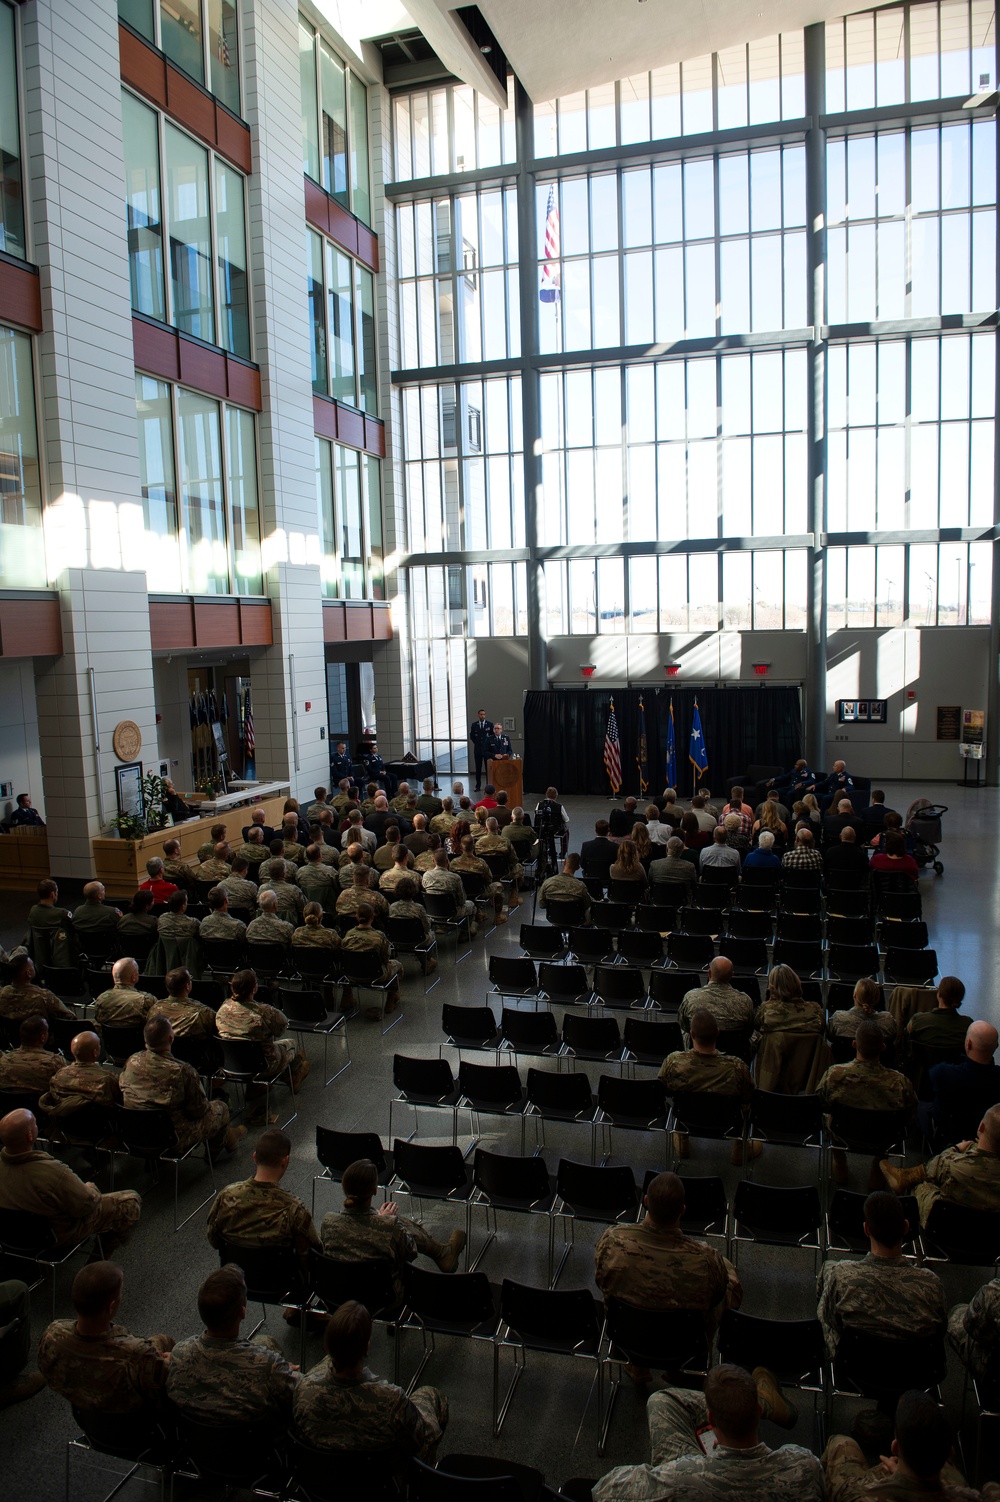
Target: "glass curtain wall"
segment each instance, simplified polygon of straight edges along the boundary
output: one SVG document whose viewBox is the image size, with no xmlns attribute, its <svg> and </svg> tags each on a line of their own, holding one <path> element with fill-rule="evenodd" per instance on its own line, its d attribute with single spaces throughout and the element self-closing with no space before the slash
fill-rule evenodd
<svg viewBox="0 0 1000 1502">
<path fill-rule="evenodd" d="M 212 93 L 234 114 L 240 115 L 239 22 L 238 0 L 158 0 L 118 0 L 118 17 L 153 45 L 159 47 L 171 62 Z"/>
<path fill-rule="evenodd" d="M 534 106 L 534 154 L 528 165 L 538 237 L 532 254 L 518 253 L 512 108 L 496 128 L 457 84 L 397 94 L 392 105 L 395 182 L 389 185 L 399 252 L 400 368 L 393 376 L 400 404 L 417 729 L 426 746 L 461 754 L 467 727 L 453 711 L 466 681 L 455 665 L 469 638 L 526 631 L 526 523 L 522 476 L 521 369 L 537 370 L 540 396 L 534 557 L 544 562 L 543 636 L 809 629 L 809 443 L 825 456 L 819 536 L 825 554 L 826 630 L 988 623 L 992 588 L 997 270 L 994 6 L 975 0 L 917 0 L 835 20 L 825 26 L 826 304 L 817 310 L 824 405 L 809 411 L 805 35 L 776 36 Z M 522 359 L 519 298 L 523 281 L 538 302 L 539 350 Z M 409 193 L 409 181 L 476 170 L 476 183 Z M 766 145 L 749 133 L 767 124 Z"/>
<path fill-rule="evenodd" d="M 372 218 L 367 88 L 362 79 L 339 57 L 305 17 L 299 15 L 299 49 L 302 126 L 303 171 L 343 206 L 369 226 Z"/>
</svg>

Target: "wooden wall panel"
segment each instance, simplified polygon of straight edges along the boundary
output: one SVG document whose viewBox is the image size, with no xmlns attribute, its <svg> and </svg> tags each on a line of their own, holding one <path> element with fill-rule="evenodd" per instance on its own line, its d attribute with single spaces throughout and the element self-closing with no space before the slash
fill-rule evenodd
<svg viewBox="0 0 1000 1502">
<path fill-rule="evenodd" d="M 240 611 L 238 601 L 205 602 L 196 600 L 194 604 L 194 617 L 196 644 L 198 648 L 225 647 L 240 645 Z"/>
<path fill-rule="evenodd" d="M 192 601 L 175 602 L 150 599 L 149 607 L 151 650 L 183 650 L 195 648 L 195 636 Z"/>
<path fill-rule="evenodd" d="M 134 316 L 132 322 L 135 365 L 138 369 L 168 381 L 177 381 L 180 376 L 180 354 L 178 338 L 175 331 L 163 325 Z"/>
<path fill-rule="evenodd" d="M 380 458 L 384 458 L 386 451 L 384 422 L 366 415 L 364 419 L 364 432 L 365 436 L 364 447 L 365 451 Z"/>
<path fill-rule="evenodd" d="M 237 359 L 214 347 L 206 345 L 162 324 L 133 315 L 134 358 L 137 369 L 167 381 L 177 381 L 218 399 L 229 400 L 257 412 L 262 410 L 260 371 L 255 364 Z"/>
<path fill-rule="evenodd" d="M 59 599 L 43 597 L 38 599 L 21 598 L 0 600 L 0 658 L 23 658 L 37 656 L 60 656 L 63 650 Z"/>
<path fill-rule="evenodd" d="M 375 602 L 372 607 L 373 625 L 373 636 L 375 640 L 393 640 L 393 634 L 391 608 L 387 602 Z"/>
<path fill-rule="evenodd" d="M 306 175 L 304 181 L 305 216 L 308 223 L 374 272 L 379 270 L 378 237 L 355 216 L 345 209 L 329 194 Z"/>
<path fill-rule="evenodd" d="M 352 641 L 392 640 L 391 613 L 388 604 L 381 602 L 349 602 L 330 600 L 323 602 L 323 628 L 324 642 L 333 643 Z"/>
<path fill-rule="evenodd" d="M 255 365 L 226 355 L 226 369 L 228 393 L 229 399 L 239 405 L 258 412 L 262 410 L 261 382 L 259 368 Z"/>
<path fill-rule="evenodd" d="M 342 602 L 336 601 L 324 601 L 322 610 L 324 642 L 342 642 L 347 639 L 346 628 L 346 611 Z"/>
<path fill-rule="evenodd" d="M 345 406 L 338 404 L 337 424 L 338 428 L 338 436 L 341 441 L 357 449 L 363 449 L 365 441 L 365 424 L 363 414 Z"/>
<path fill-rule="evenodd" d="M 163 54 L 123 25 L 119 25 L 120 68 L 122 80 L 150 100 L 247 174 L 252 170 L 251 136 L 248 126 L 230 113 L 207 91 L 196 84 L 168 61 Z"/>
<path fill-rule="evenodd" d="M 39 272 L 33 265 L 0 258 L 0 322 L 16 325 L 37 332 L 42 331 L 42 322 Z"/>
<path fill-rule="evenodd" d="M 229 598 L 215 600 L 195 598 L 184 600 L 150 598 L 149 605 L 151 646 L 154 651 L 170 650 L 179 651 L 212 648 L 235 648 L 243 646 L 268 646 L 273 644 L 272 608 L 270 600 L 248 602 Z"/>
<path fill-rule="evenodd" d="M 119 25 L 120 70 L 122 79 L 161 108 L 166 109 L 168 100 L 167 79 L 167 64 L 164 56 L 128 29 Z"/>
<path fill-rule="evenodd" d="M 270 602 L 258 604 L 250 604 L 240 601 L 240 632 L 242 645 L 273 645 L 273 636 L 272 612 Z"/>
</svg>

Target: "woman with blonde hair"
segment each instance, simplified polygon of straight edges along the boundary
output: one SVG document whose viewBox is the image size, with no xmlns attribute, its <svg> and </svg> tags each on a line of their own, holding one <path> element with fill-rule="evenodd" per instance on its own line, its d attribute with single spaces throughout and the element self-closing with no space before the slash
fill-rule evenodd
<svg viewBox="0 0 1000 1502">
<path fill-rule="evenodd" d="M 828 1020 L 827 1031 L 830 1038 L 854 1038 L 861 1023 L 870 1022 L 877 1026 L 887 1043 L 894 1043 L 896 1036 L 896 1022 L 891 1013 L 881 1008 L 881 993 L 878 985 L 872 979 L 862 978 L 857 981 L 853 993 L 853 1006 L 849 1009 L 835 1011 Z"/>
<path fill-rule="evenodd" d="M 633 827 L 630 838 L 636 849 L 639 860 L 644 870 L 648 870 L 649 863 L 653 856 L 653 846 L 644 823 L 636 822 Z"/>
<path fill-rule="evenodd" d="M 646 873 L 641 863 L 636 845 L 633 839 L 625 838 L 619 844 L 617 858 L 608 871 L 611 882 L 618 881 L 644 884 L 646 880 Z"/>
<path fill-rule="evenodd" d="M 765 830 L 773 834 L 776 845 L 783 846 L 787 836 L 787 827 L 778 814 L 776 805 L 770 800 L 766 800 L 761 808 L 760 816 L 755 822 L 753 828 L 753 836 L 755 844 L 760 833 Z"/>
<path fill-rule="evenodd" d="M 316 902 L 308 902 L 303 909 L 303 924 L 294 930 L 291 939 L 292 946 L 303 946 L 324 948 L 334 950 L 340 949 L 340 936 L 338 931 L 323 926 L 323 909 L 321 904 Z"/>
</svg>

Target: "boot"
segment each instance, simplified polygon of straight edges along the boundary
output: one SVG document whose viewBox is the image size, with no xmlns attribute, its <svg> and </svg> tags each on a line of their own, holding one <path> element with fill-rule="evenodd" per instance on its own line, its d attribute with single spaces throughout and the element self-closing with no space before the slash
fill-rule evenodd
<svg viewBox="0 0 1000 1502">
<path fill-rule="evenodd" d="M 438 961 L 436 956 L 432 955 L 427 957 L 424 964 L 424 975 L 431 973 L 438 968 Z"/>
<path fill-rule="evenodd" d="M 455 1271 L 459 1261 L 460 1255 L 466 1243 L 466 1233 L 462 1230 L 456 1230 L 451 1233 L 447 1242 L 443 1244 L 438 1243 L 438 1250 L 433 1254 L 440 1271 L 445 1274 Z"/>
<path fill-rule="evenodd" d="M 831 1175 L 835 1183 L 839 1185 L 846 1185 L 848 1181 L 848 1165 L 847 1154 L 844 1149 L 834 1148 L 832 1154 Z"/>
<path fill-rule="evenodd" d="M 40 1372 L 36 1371 L 16 1378 L 0 1387 L 0 1409 L 4 1409 L 31 1398 L 43 1389 L 46 1385 L 45 1380 Z"/>
<path fill-rule="evenodd" d="M 629 1378 L 636 1386 L 645 1387 L 652 1381 L 652 1374 L 650 1369 L 637 1366 L 628 1362 L 625 1366 L 625 1371 Z"/>
<path fill-rule="evenodd" d="M 236 1127 L 231 1126 L 226 1130 L 223 1143 L 223 1147 L 228 1153 L 234 1153 L 239 1144 L 247 1135 L 247 1128 L 244 1124 Z"/>
<path fill-rule="evenodd" d="M 674 1155 L 678 1159 L 688 1159 L 690 1156 L 690 1139 L 688 1134 L 682 1132 L 674 1131 L 672 1134 L 672 1143 Z"/>
<path fill-rule="evenodd" d="M 507 915 L 503 912 L 502 908 L 496 910 L 495 915 L 495 923 L 497 926 L 506 924 L 508 920 Z"/>
<path fill-rule="evenodd" d="M 794 1429 L 798 1416 L 796 1407 L 786 1399 L 775 1375 L 767 1368 L 761 1366 L 754 1369 L 752 1373 L 763 1409 L 763 1416 L 785 1429 Z"/>
<path fill-rule="evenodd" d="M 911 1168 L 897 1168 L 886 1159 L 880 1161 L 879 1166 L 884 1181 L 895 1194 L 899 1195 L 905 1193 L 915 1185 L 924 1181 L 926 1176 L 925 1166 L 921 1164 Z"/>
<path fill-rule="evenodd" d="M 302 1084 L 309 1073 L 311 1066 L 309 1060 L 303 1056 L 298 1063 L 292 1070 L 291 1077 L 292 1090 L 293 1094 L 298 1094 Z"/>
</svg>

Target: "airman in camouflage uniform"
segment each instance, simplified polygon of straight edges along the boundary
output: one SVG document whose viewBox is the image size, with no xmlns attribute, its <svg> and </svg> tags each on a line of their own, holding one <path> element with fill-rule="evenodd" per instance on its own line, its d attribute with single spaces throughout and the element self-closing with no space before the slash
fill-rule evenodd
<svg viewBox="0 0 1000 1502">
<path fill-rule="evenodd" d="M 287 864 L 290 875 L 289 879 L 294 883 L 297 878 L 297 867 L 290 861 L 286 863 L 284 852 L 284 844 L 280 837 L 271 840 L 269 848 L 269 856 L 259 866 L 256 875 L 259 884 L 270 879 L 279 863 L 283 869 Z"/>
<path fill-rule="evenodd" d="M 789 1426 L 786 1416 L 794 1417 L 773 1377 L 762 1368 L 756 1368 L 752 1378 L 741 1369 L 719 1365 L 706 1378 L 706 1395 L 686 1389 L 668 1387 L 653 1394 L 647 1404 L 647 1421 L 650 1435 L 651 1463 L 619 1466 L 597 1482 L 593 1489 L 593 1502 L 738 1502 L 824 1502 L 824 1481 L 821 1463 L 810 1451 L 793 1444 L 773 1450 L 762 1443 L 736 1448 L 719 1443 L 711 1454 L 705 1454 L 696 1432 L 708 1423 L 709 1403 L 718 1384 L 727 1380 L 753 1380 L 764 1415 Z"/>
<path fill-rule="evenodd" d="M 139 978 L 138 966 L 133 959 L 126 957 L 115 962 L 112 970 L 113 986 L 96 997 L 93 1020 L 101 1026 L 126 1027 L 143 1025 L 151 1011 L 156 1005 L 156 998 L 138 989 L 136 984 Z"/>
<path fill-rule="evenodd" d="M 15 1110 L 0 1120 L 0 1209 L 26 1211 L 49 1220 L 59 1246 L 75 1245 L 93 1233 L 101 1236 L 106 1253 L 124 1241 L 141 1216 L 141 1198 L 133 1189 L 102 1194 L 93 1183 L 84 1183 L 69 1168 L 47 1154 L 36 1150 L 37 1125 L 30 1111 Z"/>
<path fill-rule="evenodd" d="M 226 890 L 229 904 L 241 908 L 247 908 L 252 911 L 256 905 L 257 888 L 254 882 L 248 880 L 244 869 L 242 873 L 235 871 L 218 883 Z"/>
<path fill-rule="evenodd" d="M 801 1035 L 822 1034 L 824 1030 L 823 1010 L 819 1003 L 801 1000 L 796 1001 L 779 998 L 769 998 L 755 1010 L 753 1022 L 758 1033 L 779 1032 Z"/>
<path fill-rule="evenodd" d="M 212 881 L 218 883 L 232 874 L 229 862 L 229 847 L 227 842 L 221 842 L 214 847 L 214 852 L 211 858 L 200 863 L 194 870 L 193 874 L 196 880 L 200 882 Z"/>
<path fill-rule="evenodd" d="M 400 813 L 405 813 L 410 804 L 411 795 L 408 782 L 400 783 L 396 794 L 389 802 L 389 808 L 395 812 Z"/>
<path fill-rule="evenodd" d="M 292 1143 L 284 1132 L 272 1128 L 263 1132 L 257 1142 L 254 1155 L 256 1170 L 253 1177 L 230 1184 L 218 1193 L 209 1213 L 207 1231 L 210 1244 L 219 1250 L 227 1239 L 262 1246 L 292 1246 L 304 1263 L 310 1246 L 319 1250 L 321 1243 L 309 1211 L 298 1198 L 281 1187 L 280 1181 L 287 1169 Z"/>
<path fill-rule="evenodd" d="M 275 863 L 272 875 L 262 882 L 258 892 L 258 909 L 261 904 L 261 898 L 267 892 L 273 893 L 277 900 L 277 916 L 284 921 L 295 925 L 300 919 L 306 899 L 299 887 L 285 879 L 285 874 L 288 868 L 285 863 Z"/>
<path fill-rule="evenodd" d="M 444 807 L 442 812 L 432 817 L 428 826 L 431 833 L 439 834 L 443 839 L 449 836 L 452 828 L 458 817 L 454 810 L 453 803 L 449 796 L 443 800 Z"/>
<path fill-rule="evenodd" d="M 378 873 L 385 873 L 392 869 L 394 862 L 394 852 L 396 845 L 400 843 L 399 832 L 397 828 L 393 834 L 393 826 L 386 828 L 386 838 L 385 843 L 378 846 L 371 858 L 371 864 Z"/>
<path fill-rule="evenodd" d="M 388 916 L 389 903 L 381 893 L 361 884 L 356 877 L 351 888 L 341 892 L 336 904 L 336 913 L 341 914 L 356 914 L 360 906 L 367 904 L 373 908 L 376 922 L 381 925 Z"/>
<path fill-rule="evenodd" d="M 389 941 L 381 931 L 373 927 L 373 909 L 371 905 L 362 903 L 356 910 L 357 924 L 342 937 L 342 953 L 374 953 L 378 956 L 381 968 L 377 979 L 382 982 L 393 981 L 385 996 L 385 1012 L 392 1012 L 399 1005 L 399 978 L 402 972 L 402 963 L 391 957 Z M 378 1008 L 369 1008 L 367 1014 L 370 1020 L 381 1018 L 383 1012 Z M 345 960 L 345 968 L 350 969 L 349 961 Z"/>
<path fill-rule="evenodd" d="M 225 908 L 213 909 L 201 922 L 200 937 L 204 940 L 220 940 L 234 942 L 245 941 L 247 934 L 247 925 L 240 920 L 230 916 L 228 912 L 228 895 Z"/>
<path fill-rule="evenodd" d="M 40 1107 L 50 1119 L 59 1119 L 70 1116 L 90 1104 L 106 1107 L 121 1103 L 121 1092 L 116 1075 L 99 1064 L 100 1040 L 94 1032 L 85 1031 L 77 1034 L 72 1043 L 73 1062 L 60 1069 L 50 1080 L 46 1094 L 40 1099 Z"/>
<path fill-rule="evenodd" d="M 339 1376 L 327 1356 L 302 1379 L 295 1391 L 293 1402 L 294 1427 L 303 1440 L 315 1448 L 333 1451 L 368 1451 L 393 1449 L 401 1459 L 412 1455 L 431 1462 L 448 1419 L 448 1400 L 431 1386 L 418 1387 L 408 1399 L 404 1390 L 373 1374 L 366 1365 L 358 1376 Z"/>
<path fill-rule="evenodd" d="M 53 1076 L 65 1066 L 66 1062 L 61 1053 L 47 1049 L 48 1025 L 43 1017 L 26 1018 L 20 1027 L 20 1047 L 0 1055 L 0 1089 L 11 1090 L 46 1091 Z"/>
<path fill-rule="evenodd" d="M 1000 1278 L 995 1278 L 978 1290 L 970 1303 L 956 1305 L 950 1310 L 948 1318 L 948 1340 L 963 1362 L 977 1378 L 982 1379 L 995 1372 L 1000 1352 Z"/>
<path fill-rule="evenodd" d="M 180 889 L 193 893 L 195 876 L 192 866 L 181 857 L 179 841 L 171 840 L 164 843 L 163 867 L 162 874 L 164 879 L 176 885 Z"/>
<path fill-rule="evenodd" d="M 436 843 L 415 857 L 413 870 L 420 873 L 421 877 L 435 867 L 434 857 L 436 849 L 441 847 L 437 841 Z"/>
<path fill-rule="evenodd" d="M 917 1099 L 912 1083 L 900 1072 L 886 1067 L 877 1060 L 859 1058 L 849 1064 L 834 1065 L 827 1069 L 819 1082 L 818 1091 L 825 1106 L 832 1107 L 838 1105 L 859 1109 L 895 1111 L 905 1112 L 909 1120 L 916 1113 Z"/>
<path fill-rule="evenodd" d="M 157 919 L 157 931 L 158 937 L 182 942 L 186 940 L 196 939 L 200 932 L 200 923 L 198 919 L 189 916 L 182 910 L 170 909 Z"/>
<path fill-rule="evenodd" d="M 341 855 L 338 866 L 337 875 L 338 887 L 340 891 L 349 889 L 353 883 L 356 869 L 363 866 L 366 870 L 372 869 L 373 860 L 360 844 L 352 844 Z M 387 847 L 378 847 L 377 855 Z"/>
<path fill-rule="evenodd" d="M 287 949 L 290 943 L 294 925 L 276 917 L 276 899 L 274 893 L 265 893 L 267 900 L 256 917 L 247 925 L 246 936 L 249 942 L 258 943 L 278 944 Z"/>
<path fill-rule="evenodd" d="M 220 843 L 225 843 L 227 836 L 226 824 L 218 823 L 210 827 L 210 837 L 199 845 L 197 852 L 198 863 L 204 863 L 214 858 L 216 846 Z"/>
<path fill-rule="evenodd" d="M 580 857 L 572 852 L 565 860 L 561 872 L 546 878 L 542 883 L 538 892 L 538 906 L 545 910 L 549 901 L 554 899 L 561 903 L 573 903 L 578 906 L 585 922 L 589 922 L 591 918 L 591 896 L 585 884 L 574 873 L 580 867 Z"/>
<path fill-rule="evenodd" d="M 138 1417 L 155 1412 L 163 1398 L 168 1368 L 165 1356 L 175 1346 L 171 1336 L 136 1337 L 111 1317 L 117 1310 L 121 1292 L 121 1269 L 110 1263 L 100 1262 L 84 1267 L 73 1282 L 73 1296 L 77 1318 L 55 1320 L 45 1329 L 39 1346 L 38 1365 L 49 1386 L 82 1413 Z M 102 1285 L 110 1292 L 104 1311 L 97 1315 L 81 1312 L 92 1307 L 83 1301 L 93 1287 Z M 114 1294 L 115 1273 L 119 1289 Z"/>
<path fill-rule="evenodd" d="M 986 1483 L 981 1492 L 968 1486 L 960 1471 L 949 1462 L 954 1438 L 941 1407 L 925 1392 L 909 1391 L 901 1395 L 895 1414 L 895 1432 L 892 1458 L 883 1457 L 871 1468 L 856 1440 L 840 1433 L 830 1438 L 823 1456 L 828 1502 L 933 1502 L 999 1502 L 1000 1486 L 995 1482 Z"/>
<path fill-rule="evenodd" d="M 246 1312 L 247 1292 L 242 1270 L 234 1264 L 228 1264 L 210 1274 L 199 1289 L 198 1306 L 206 1327 L 204 1334 L 180 1342 L 172 1351 L 167 1380 L 167 1395 L 172 1403 L 190 1417 L 221 1425 L 263 1424 L 284 1427 L 291 1419 L 292 1401 L 300 1375 L 287 1361 L 276 1342 L 266 1335 L 245 1340 L 238 1332 Z"/>
<path fill-rule="evenodd" d="M 520 883 L 524 873 L 513 846 L 505 836 L 500 834 L 498 828 L 492 831 L 489 826 L 496 820 L 487 820 L 487 832 L 476 842 L 476 851 L 478 858 L 489 854 L 498 856 L 507 862 L 507 875 L 512 877 L 516 883 Z"/>
<path fill-rule="evenodd" d="M 247 1128 L 229 1129 L 229 1107 L 221 1100 L 208 1101 L 197 1074 L 190 1064 L 174 1059 L 171 1053 L 174 1029 L 156 1013 L 145 1026 L 146 1048 L 128 1059 L 120 1077 L 124 1106 L 132 1110 L 166 1110 L 176 1133 L 180 1152 L 184 1152 L 205 1140 L 213 1154 L 223 1150 L 234 1151 Z"/>
<path fill-rule="evenodd" d="M 305 847 L 296 839 L 287 839 L 283 840 L 283 850 L 282 857 L 286 863 L 289 863 L 296 867 L 303 865 L 305 860 Z"/>
<path fill-rule="evenodd" d="M 389 917 L 395 919 L 416 919 L 420 921 L 425 937 L 429 939 L 432 935 L 433 931 L 431 920 L 424 906 L 412 898 L 404 898 L 398 895 L 390 905 Z"/>
<path fill-rule="evenodd" d="M 690 1031 L 691 1018 L 696 1010 L 704 1007 L 715 1017 L 720 1031 L 738 1031 L 751 1028 L 754 1018 L 754 1004 L 749 996 L 732 985 L 733 965 L 724 955 L 713 960 L 709 968 L 709 981 L 705 986 L 688 991 L 683 998 L 678 1013 L 678 1021 L 682 1031 L 685 1048 L 691 1048 Z"/>
<path fill-rule="evenodd" d="M 653 1309 L 684 1309 L 702 1312 L 707 1335 L 713 1336 L 725 1307 L 739 1307 L 743 1288 L 732 1264 L 711 1247 L 680 1232 L 679 1225 L 684 1206 L 683 1184 L 674 1174 L 659 1174 L 650 1182 L 645 1199 L 647 1214 L 640 1224 L 608 1226 L 595 1246 L 595 1281 L 605 1298 L 614 1296 L 636 1306 Z"/>
<path fill-rule="evenodd" d="M 335 911 L 336 899 L 341 889 L 341 884 L 338 871 L 323 863 L 321 846 L 311 844 L 307 850 L 307 862 L 297 873 L 297 885 L 303 895 L 304 901 L 318 902 L 327 913 Z"/>
<path fill-rule="evenodd" d="M 466 916 L 470 921 L 470 931 L 474 936 L 477 930 L 475 904 L 466 897 L 465 889 L 457 872 L 451 871 L 446 854 L 442 851 L 436 851 L 434 866 L 422 876 L 422 890 L 432 895 L 450 897 L 455 907 L 456 914 Z"/>
<path fill-rule="evenodd" d="M 913 1168 L 899 1169 L 884 1159 L 879 1165 L 886 1181 L 896 1194 L 903 1194 L 913 1188 L 918 1202 L 922 1227 L 926 1227 L 933 1208 L 939 1199 L 967 1208 L 995 1213 L 1000 1212 L 1000 1106 L 994 1106 L 986 1114 L 980 1126 L 976 1142 L 966 1142 L 946 1149 L 927 1163 Z"/>
<path fill-rule="evenodd" d="M 325 1215 L 320 1228 L 324 1254 L 339 1261 L 389 1263 L 396 1299 L 403 1301 L 402 1268 L 421 1254 L 433 1260 L 443 1272 L 453 1272 L 466 1239 L 464 1231 L 452 1232 L 447 1242 L 436 1241 L 419 1221 L 399 1216 L 395 1203 L 389 1200 L 376 1211 L 371 1206 L 378 1186 L 378 1172 L 372 1161 L 362 1159 L 346 1167 L 342 1177 L 344 1207 L 341 1213 L 330 1212 Z"/>
<path fill-rule="evenodd" d="M 269 856 L 269 849 L 264 843 L 262 834 L 257 839 L 255 836 L 257 832 L 251 827 L 248 831 L 246 840 L 233 852 L 233 856 L 239 856 L 246 860 L 251 871 L 254 872 Z"/>
<path fill-rule="evenodd" d="M 280 1037 L 287 1027 L 287 1018 L 279 1009 L 256 1000 L 256 978 L 251 971 L 242 971 L 233 978 L 234 988 L 242 977 L 250 976 L 250 981 L 241 995 L 234 994 L 218 1009 L 216 1023 L 219 1036 L 224 1039 L 246 1039 L 260 1044 L 272 1076 L 291 1066 L 292 1089 L 295 1093 L 309 1071 L 308 1061 L 291 1039 Z"/>
<path fill-rule="evenodd" d="M 410 879 L 419 890 L 421 883 L 421 874 L 413 867 L 396 861 L 391 868 L 383 873 L 379 885 L 380 890 L 391 902 L 394 898 L 396 890 L 401 881 Z"/>
<path fill-rule="evenodd" d="M 12 957 L 13 976 L 11 983 L 0 989 L 0 1017 L 12 1022 L 21 1022 L 29 1017 L 39 1015 L 49 1018 L 56 1017 L 72 1017 L 76 1014 L 63 1004 L 59 998 L 45 988 L 33 984 L 35 969 L 33 962 L 26 953 Z"/>
<path fill-rule="evenodd" d="M 667 1094 L 694 1092 L 706 1092 L 739 1097 L 744 1104 L 748 1104 L 753 1091 L 753 1083 L 748 1065 L 739 1057 L 714 1051 L 709 1053 L 682 1050 L 669 1054 L 658 1073 Z"/>
</svg>

